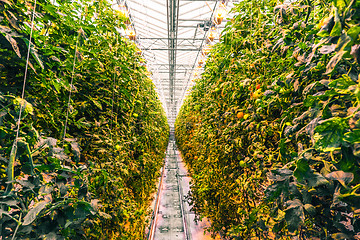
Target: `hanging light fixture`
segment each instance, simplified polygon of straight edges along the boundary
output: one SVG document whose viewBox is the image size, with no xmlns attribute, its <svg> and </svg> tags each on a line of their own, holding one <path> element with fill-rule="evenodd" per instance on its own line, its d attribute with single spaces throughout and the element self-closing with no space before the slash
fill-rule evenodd
<svg viewBox="0 0 360 240">
<path fill-rule="evenodd" d="M 136 37 L 136 33 L 134 29 L 133 30 L 132 26 L 128 26 L 126 30 L 125 31 L 126 35 L 130 38 L 128 39 L 135 41 Z"/>
<path fill-rule="evenodd" d="M 202 52 L 203 56 L 206 56 L 210 53 L 211 49 L 211 45 L 207 44 L 202 48 Z"/>
<path fill-rule="evenodd" d="M 221 23 L 225 17 L 227 13 L 226 5 L 223 3 L 221 3 L 219 7 L 217 9 L 214 15 L 214 20 L 213 18 L 214 23 L 218 25 L 221 24 Z"/>
<path fill-rule="evenodd" d="M 207 36 L 208 43 L 209 42 L 215 41 L 214 40 L 218 35 L 217 31 L 215 27 L 213 27 L 208 31 Z"/>
<path fill-rule="evenodd" d="M 119 9 L 118 11 L 120 16 L 124 17 L 126 18 L 125 23 L 126 24 L 130 24 L 130 15 L 128 10 L 126 6 L 124 5 L 119 5 Z"/>
</svg>

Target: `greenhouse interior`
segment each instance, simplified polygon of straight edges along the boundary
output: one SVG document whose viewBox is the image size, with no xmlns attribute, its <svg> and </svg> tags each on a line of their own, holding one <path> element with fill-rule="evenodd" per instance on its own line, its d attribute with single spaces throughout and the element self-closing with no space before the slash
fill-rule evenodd
<svg viewBox="0 0 360 240">
<path fill-rule="evenodd" d="M 118 240 L 360 240 L 360 0 L 63 0 L 0 0 L 0 240 L 68 240 L 73 239 Z"/>
</svg>

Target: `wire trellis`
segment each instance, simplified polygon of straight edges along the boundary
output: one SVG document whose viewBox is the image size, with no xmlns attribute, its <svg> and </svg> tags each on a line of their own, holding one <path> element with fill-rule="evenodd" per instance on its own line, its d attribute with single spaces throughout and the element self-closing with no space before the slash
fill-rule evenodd
<svg viewBox="0 0 360 240">
<path fill-rule="evenodd" d="M 78 46 L 81 34 L 80 34 L 82 30 L 81 27 L 78 32 L 74 54 L 73 61 L 72 72 L 70 84 L 69 94 L 67 108 L 66 117 L 64 126 L 63 139 L 62 137 L 63 144 L 64 146 L 66 135 L 68 122 L 71 104 L 71 99 L 72 91 L 74 87 L 73 85 L 74 79 L 75 70 L 76 62 L 76 56 L 78 52 Z M 81 8 L 80 14 L 79 12 L 80 16 L 79 20 L 81 23 L 82 18 L 82 14 L 83 10 Z"/>
<path fill-rule="evenodd" d="M 31 27 L 30 31 L 29 42 L 27 52 L 26 62 L 24 76 L 22 90 L 20 105 L 19 113 L 16 125 L 16 135 L 10 154 L 8 171 L 11 171 L 11 173 L 8 172 L 9 181 L 13 180 L 13 168 L 10 166 L 13 166 L 17 152 L 17 146 L 19 138 L 20 130 L 21 118 L 23 109 L 26 107 L 26 102 L 24 98 L 25 96 L 26 80 L 27 82 L 28 70 L 29 62 L 31 47 L 34 25 L 36 11 L 37 1 L 35 0 L 34 3 L 31 20 Z M 6 191 L 7 195 L 11 190 L 12 186 L 11 182 L 7 187 Z"/>
</svg>

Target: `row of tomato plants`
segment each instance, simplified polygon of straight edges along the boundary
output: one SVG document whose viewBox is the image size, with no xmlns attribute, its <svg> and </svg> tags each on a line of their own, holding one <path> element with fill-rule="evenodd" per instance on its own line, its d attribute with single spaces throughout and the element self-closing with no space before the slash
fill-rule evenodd
<svg viewBox="0 0 360 240">
<path fill-rule="evenodd" d="M 120 34 L 126 20 L 124 16 L 116 12 L 106 0 L 95 1 L 85 0 L 80 1 L 62 0 L 57 1 L 43 0 L 34 1 L 12 0 L 0 0 L 0 7 L 0 237 L 4 239 L 143 239 L 149 214 L 149 205 L 168 140 L 168 130 L 167 119 L 138 48 Z M 28 50 L 29 59 L 24 98 L 21 98 Z M 20 121 L 19 136 L 15 142 L 19 117 Z M 32 21 L 34 7 L 34 21 Z"/>
<path fill-rule="evenodd" d="M 176 121 L 176 138 L 183 157 L 189 168 L 193 181 L 189 198 L 198 217 L 208 219 L 211 224 L 208 230 L 227 239 L 360 239 L 360 167 L 360 88 L 359 84 L 360 42 L 360 2 L 347 0 L 310 0 L 284 1 L 252 0 L 242 1 L 233 8 L 234 17 L 227 24 L 219 42 L 213 49 L 206 63 L 204 73 L 196 82 L 180 111 Z"/>
</svg>

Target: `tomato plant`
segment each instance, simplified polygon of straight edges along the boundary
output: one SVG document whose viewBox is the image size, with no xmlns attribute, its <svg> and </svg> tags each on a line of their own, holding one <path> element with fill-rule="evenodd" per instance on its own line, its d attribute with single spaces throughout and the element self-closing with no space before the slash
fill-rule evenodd
<svg viewBox="0 0 360 240">
<path fill-rule="evenodd" d="M 220 43 L 214 47 L 205 65 L 205 70 L 182 107 L 176 122 L 176 136 L 179 147 L 193 177 L 192 191 L 189 197 L 199 218 L 205 217 L 211 221 L 210 231 L 221 234 L 227 239 L 360 239 L 359 198 L 359 156 L 359 56 L 360 32 L 359 17 L 360 5 L 358 1 L 333 0 L 298 1 L 275 1 L 252 0 L 240 2 L 233 10 L 234 16 L 223 31 Z M 223 94 L 214 94 L 212 89 L 221 89 Z M 243 119 L 238 117 L 239 111 L 244 113 Z"/>
<path fill-rule="evenodd" d="M 168 136 L 167 119 L 147 70 L 141 63 L 145 60 L 138 54 L 139 50 L 133 43 L 121 36 L 120 29 L 125 27 L 125 17 L 118 14 L 112 9 L 108 1 L 59 1 L 39 0 L 36 4 L 32 39 L 30 43 L 31 19 L 35 1 L 0 0 L 0 127 L 1 191 L 1 235 L 7 239 L 18 237 L 29 238 L 45 238 L 64 237 L 70 239 L 77 237 L 88 239 L 139 239 L 143 237 L 148 219 L 150 200 L 166 148 Z M 16 120 L 22 104 L 26 103 L 25 112 L 21 120 L 19 137 L 20 141 L 13 147 L 16 134 Z M 25 89 L 25 98 L 21 98 L 27 51 L 30 44 L 29 69 Z"/>
</svg>

